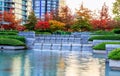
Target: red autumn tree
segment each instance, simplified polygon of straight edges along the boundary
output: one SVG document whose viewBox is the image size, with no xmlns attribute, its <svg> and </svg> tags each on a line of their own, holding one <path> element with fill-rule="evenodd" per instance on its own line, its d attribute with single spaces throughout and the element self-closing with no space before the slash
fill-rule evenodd
<svg viewBox="0 0 120 76">
<path fill-rule="evenodd" d="M 20 27 L 19 23 L 20 25 L 21 20 L 16 20 L 15 14 L 13 14 L 12 10 L 8 11 L 5 11 L 2 13 L 0 17 L 2 18 L 0 20 L 2 20 L 9 23 L 10 24 L 5 25 L 4 23 L 3 28 L 8 30 L 11 29 L 17 29 L 15 28 L 19 25 Z"/>
<path fill-rule="evenodd" d="M 38 21 L 36 25 L 35 26 L 35 30 L 46 30 L 50 28 L 50 26 L 49 22 L 45 21 Z"/>
<path fill-rule="evenodd" d="M 103 6 L 102 7 L 102 8 L 100 12 L 100 16 L 97 17 L 99 18 L 91 20 L 91 24 L 93 25 L 94 29 L 99 30 L 97 29 L 102 30 L 111 30 L 113 27 L 113 22 L 114 22 L 109 15 L 108 10 L 108 6 L 106 6 L 105 2 Z"/>
<path fill-rule="evenodd" d="M 18 25 L 17 27 L 16 25 L 16 30 L 21 31 L 23 31 L 27 28 L 24 26 Z"/>
</svg>

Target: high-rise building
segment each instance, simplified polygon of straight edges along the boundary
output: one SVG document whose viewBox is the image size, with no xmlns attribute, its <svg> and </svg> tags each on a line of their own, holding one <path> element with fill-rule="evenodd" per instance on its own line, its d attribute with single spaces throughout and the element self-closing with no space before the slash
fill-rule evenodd
<svg viewBox="0 0 120 76">
<path fill-rule="evenodd" d="M 37 18 L 44 19 L 45 14 L 51 12 L 51 11 L 55 11 L 58 10 L 59 2 L 59 0 L 33 0 L 33 9 Z"/>
<path fill-rule="evenodd" d="M 32 9 L 32 0 L 0 0 L 0 12 L 7 11 L 9 11 L 11 9 L 15 15 L 17 19 L 22 19 L 22 24 L 24 24 L 26 22 L 27 18 L 27 17 L 31 11 Z"/>
</svg>

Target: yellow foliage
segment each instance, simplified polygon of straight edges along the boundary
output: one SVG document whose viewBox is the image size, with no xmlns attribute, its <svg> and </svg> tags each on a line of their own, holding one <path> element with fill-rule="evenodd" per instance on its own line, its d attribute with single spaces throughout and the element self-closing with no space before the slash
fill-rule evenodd
<svg viewBox="0 0 120 76">
<path fill-rule="evenodd" d="M 63 30 L 65 28 L 65 24 L 61 22 L 55 20 L 51 20 L 49 21 L 50 25 L 50 29 L 53 31 L 59 30 Z"/>
</svg>

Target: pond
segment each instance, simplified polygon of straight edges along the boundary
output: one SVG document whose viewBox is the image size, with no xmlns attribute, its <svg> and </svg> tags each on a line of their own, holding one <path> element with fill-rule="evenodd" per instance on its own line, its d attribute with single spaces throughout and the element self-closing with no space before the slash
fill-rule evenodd
<svg viewBox="0 0 120 76">
<path fill-rule="evenodd" d="M 8 51 L 4 50 L 3 52 L 0 52 L 0 76 L 120 76 L 120 71 L 111 71 L 109 68 L 108 63 L 106 63 L 104 56 L 94 55 L 92 55 L 92 53 L 88 51 L 50 51 L 42 50 L 44 51 L 36 50 L 28 50 L 24 52 L 18 51 Z"/>
</svg>

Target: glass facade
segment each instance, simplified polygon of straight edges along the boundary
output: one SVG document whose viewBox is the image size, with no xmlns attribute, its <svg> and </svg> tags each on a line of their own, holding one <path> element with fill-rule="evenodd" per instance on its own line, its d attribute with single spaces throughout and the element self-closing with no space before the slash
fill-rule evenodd
<svg viewBox="0 0 120 76">
<path fill-rule="evenodd" d="M 58 9 L 59 1 L 60 0 L 33 0 L 33 9 L 37 18 L 44 19 L 44 15 L 47 13 L 52 12 L 50 11 L 54 11 Z"/>
<path fill-rule="evenodd" d="M 27 19 L 27 15 L 28 17 L 30 10 L 31 12 L 32 6 L 32 0 L 0 0 L 0 11 L 10 11 L 8 10 L 12 9 L 14 14 L 15 14 L 17 19 L 22 19 L 23 20 L 22 23 L 23 25 L 26 21 Z"/>
</svg>

